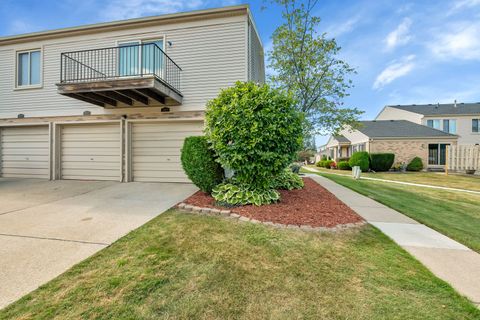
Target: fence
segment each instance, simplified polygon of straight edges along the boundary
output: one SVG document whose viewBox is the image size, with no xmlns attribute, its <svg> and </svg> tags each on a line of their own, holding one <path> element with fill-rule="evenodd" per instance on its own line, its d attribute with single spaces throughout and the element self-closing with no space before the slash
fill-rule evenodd
<svg viewBox="0 0 480 320">
<path fill-rule="evenodd" d="M 473 170 L 480 171 L 480 146 L 476 145 L 453 145 L 447 147 L 447 164 L 448 170 L 457 171 Z"/>
</svg>

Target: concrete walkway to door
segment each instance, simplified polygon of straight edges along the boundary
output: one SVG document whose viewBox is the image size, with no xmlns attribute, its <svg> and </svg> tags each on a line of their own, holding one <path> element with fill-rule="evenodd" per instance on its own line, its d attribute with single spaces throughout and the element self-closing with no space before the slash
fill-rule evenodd
<svg viewBox="0 0 480 320">
<path fill-rule="evenodd" d="M 461 294 L 467 297 L 476 305 L 480 307 L 480 254 L 424 225 L 392 209 L 369 198 L 359 194 L 328 179 L 311 173 L 310 177 L 331 192 L 360 215 L 368 222 L 380 230 L 412 255 L 429 269 L 438 277 L 447 282 Z"/>
<path fill-rule="evenodd" d="M 137 228 L 196 191 L 196 187 L 190 184 L 148 183 L 126 183 L 95 181 L 50 181 L 30 179 L 16 179 L 0 178 L 0 309 L 67 270 L 72 266 L 112 243 L 132 230 Z"/>
</svg>

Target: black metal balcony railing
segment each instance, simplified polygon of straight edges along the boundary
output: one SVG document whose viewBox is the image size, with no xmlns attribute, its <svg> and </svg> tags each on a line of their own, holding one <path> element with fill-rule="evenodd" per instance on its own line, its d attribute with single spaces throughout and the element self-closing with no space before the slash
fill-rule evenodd
<svg viewBox="0 0 480 320">
<path fill-rule="evenodd" d="M 139 44 L 97 49 L 85 50 L 61 53 L 61 70 L 60 83 L 71 83 L 101 81 L 137 77 L 154 76 L 175 91 L 180 93 L 181 68 L 155 43 L 150 43 L 146 44 Z"/>
</svg>

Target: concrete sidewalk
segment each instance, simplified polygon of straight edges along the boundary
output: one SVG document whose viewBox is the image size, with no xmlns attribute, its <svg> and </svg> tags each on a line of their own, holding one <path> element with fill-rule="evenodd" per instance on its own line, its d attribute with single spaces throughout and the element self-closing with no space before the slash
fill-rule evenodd
<svg viewBox="0 0 480 320">
<path fill-rule="evenodd" d="M 475 305 L 480 306 L 480 255 L 467 247 L 408 217 L 365 196 L 359 194 L 326 178 L 313 174 L 307 175 L 334 194 L 342 201 L 349 206 L 368 222 L 376 227 L 416 258 L 437 276 L 447 282 L 461 294 L 470 299 Z"/>
</svg>

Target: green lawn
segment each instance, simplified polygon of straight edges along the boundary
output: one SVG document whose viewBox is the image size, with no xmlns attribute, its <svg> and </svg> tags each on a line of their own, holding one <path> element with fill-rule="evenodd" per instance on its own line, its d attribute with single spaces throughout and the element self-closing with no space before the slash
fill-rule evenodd
<svg viewBox="0 0 480 320">
<path fill-rule="evenodd" d="M 480 253 L 480 195 L 465 193 L 448 191 L 380 182 L 369 180 L 355 180 L 349 177 L 321 173 L 323 176 L 386 205 L 434 229 L 442 233 Z"/>
<path fill-rule="evenodd" d="M 281 230 L 214 217 L 189 215 L 172 210 L 157 218 L 0 312 L 0 319 L 248 319 L 479 319 L 480 311 L 459 295 L 448 285 L 434 276 L 417 261 L 374 228 L 367 226 L 360 230 L 337 234 L 309 234 L 297 231 Z"/>
<path fill-rule="evenodd" d="M 362 176 L 374 178 L 398 181 L 431 185 L 471 190 L 480 191 L 480 176 L 476 175 L 465 175 L 453 174 L 445 175 L 445 173 L 431 172 L 408 172 L 404 173 L 386 172 L 381 172 L 375 173 L 363 172 Z M 341 174 L 350 175 L 351 171 L 333 170 L 311 166 L 309 166 L 325 173 L 333 172 Z"/>
</svg>

